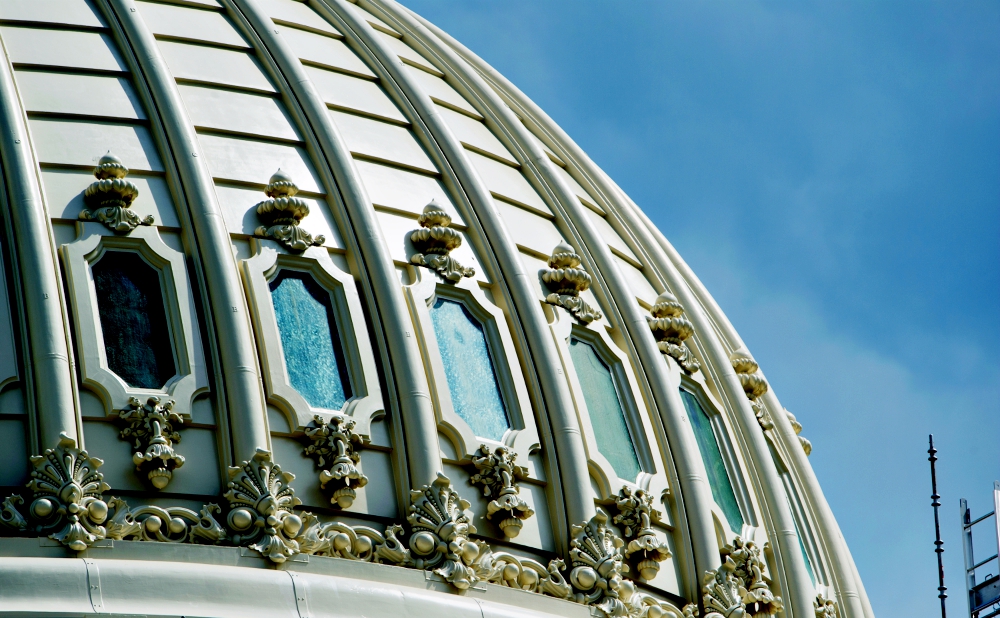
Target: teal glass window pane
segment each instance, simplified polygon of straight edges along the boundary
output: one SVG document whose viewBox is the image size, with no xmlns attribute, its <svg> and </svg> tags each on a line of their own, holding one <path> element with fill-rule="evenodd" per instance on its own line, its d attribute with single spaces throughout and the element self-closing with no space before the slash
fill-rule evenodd
<svg viewBox="0 0 1000 618">
<path fill-rule="evenodd" d="M 290 383 L 312 407 L 335 410 L 341 409 L 351 395 L 350 384 L 333 310 L 330 292 L 318 285 L 310 275 L 301 272 L 282 270 L 276 278 L 269 284 L 287 371 Z"/>
<path fill-rule="evenodd" d="M 430 312 L 452 402 L 456 414 L 466 422 L 477 436 L 499 441 L 510 426 L 493 361 L 483 327 L 462 303 L 438 298 Z"/>
<path fill-rule="evenodd" d="M 717 441 L 710 419 L 694 395 L 682 389 L 680 392 L 698 444 L 699 450 L 705 466 L 714 500 L 723 512 L 731 529 L 737 532 L 741 531 L 744 520 L 738 505 L 730 478 Z"/>
<path fill-rule="evenodd" d="M 808 574 L 814 586 L 816 583 L 816 579 L 812 565 L 804 544 L 802 536 L 802 533 L 797 521 L 795 521 L 795 525 L 800 548 Z"/>
<path fill-rule="evenodd" d="M 166 316 L 159 272 L 143 260 L 138 254 L 130 252 L 106 252 L 92 267 L 100 319 L 108 368 L 132 387 L 155 389 L 161 388 L 176 374 L 176 369 Z"/>
<path fill-rule="evenodd" d="M 634 480 L 641 470 L 634 445 L 627 425 L 622 407 L 610 368 L 605 364 L 591 345 L 576 339 L 570 339 L 570 355 L 582 389 L 584 398 L 596 436 L 599 451 L 606 457 L 620 478 Z"/>
</svg>

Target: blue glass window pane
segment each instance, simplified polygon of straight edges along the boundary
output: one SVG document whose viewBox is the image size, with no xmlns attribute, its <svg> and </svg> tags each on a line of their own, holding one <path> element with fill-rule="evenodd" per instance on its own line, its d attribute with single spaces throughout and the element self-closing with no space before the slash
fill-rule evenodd
<svg viewBox="0 0 1000 618">
<path fill-rule="evenodd" d="M 582 389 L 584 398 L 596 436 L 599 451 L 606 457 L 620 478 L 634 480 L 641 470 L 610 368 L 601 359 L 591 345 L 573 338 L 570 343 L 570 355 Z"/>
<path fill-rule="evenodd" d="M 461 303 L 438 298 L 432 308 L 431 315 L 448 386 L 455 412 L 469 425 L 477 436 L 499 441 L 510 426 L 493 362 L 482 326 Z"/>
<path fill-rule="evenodd" d="M 330 293 L 315 282 L 310 275 L 293 271 L 282 271 L 270 284 L 271 294 L 283 350 L 285 364 L 290 383 L 312 407 L 336 410 L 341 409 L 351 394 L 350 385 L 333 311 Z"/>
<path fill-rule="evenodd" d="M 732 484 L 709 418 L 695 396 L 681 389 L 680 393 L 689 417 L 708 476 L 713 498 L 724 514 L 731 529 L 737 533 L 741 531 L 744 520 L 736 499 Z"/>
<path fill-rule="evenodd" d="M 107 252 L 92 267 L 108 368 L 132 387 L 155 389 L 162 388 L 176 372 L 171 341 L 165 314 L 163 295 L 158 271 L 148 264 L 137 254 L 129 252 Z"/>
</svg>

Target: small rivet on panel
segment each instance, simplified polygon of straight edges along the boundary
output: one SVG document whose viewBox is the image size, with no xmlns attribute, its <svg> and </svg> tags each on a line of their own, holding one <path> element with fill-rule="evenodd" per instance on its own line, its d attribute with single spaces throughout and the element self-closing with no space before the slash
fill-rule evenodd
<svg viewBox="0 0 1000 618">
<path fill-rule="evenodd" d="M 15 139 L 14 142 L 16 144 L 20 144 L 21 142 L 21 140 L 19 139 Z"/>
<path fill-rule="evenodd" d="M 194 152 L 192 152 L 192 156 L 194 157 L 198 157 L 198 153 Z"/>
</svg>

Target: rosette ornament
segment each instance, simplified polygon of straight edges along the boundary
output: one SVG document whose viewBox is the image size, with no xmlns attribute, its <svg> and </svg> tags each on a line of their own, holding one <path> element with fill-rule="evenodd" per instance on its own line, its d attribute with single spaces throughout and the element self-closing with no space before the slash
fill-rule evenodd
<svg viewBox="0 0 1000 618">
<path fill-rule="evenodd" d="M 486 517 L 491 520 L 499 514 L 499 526 L 507 538 L 515 538 L 523 526 L 523 522 L 535 513 L 519 495 L 520 488 L 516 482 L 517 478 L 527 478 L 527 469 L 514 463 L 517 455 L 504 446 L 499 446 L 494 449 L 482 444 L 479 450 L 471 459 L 478 472 L 471 478 L 471 483 L 482 487 L 483 495 L 491 500 L 488 504 Z"/>
<path fill-rule="evenodd" d="M 97 180 L 89 185 L 84 192 L 84 201 L 86 208 L 79 214 L 79 219 L 86 221 L 99 221 L 117 234 L 127 234 L 140 225 L 150 226 L 155 222 L 151 215 L 141 219 L 130 207 L 140 193 L 135 184 L 126 179 L 129 171 L 119 158 L 109 151 L 99 161 L 93 172 Z"/>
<path fill-rule="evenodd" d="M 614 523 L 624 526 L 624 535 L 628 543 L 624 554 L 629 563 L 642 579 L 648 581 L 655 578 L 660 568 L 660 563 L 671 555 L 669 549 L 656 535 L 651 526 L 652 522 L 659 520 L 659 513 L 653 506 L 652 496 L 642 489 L 634 490 L 624 485 L 617 496 L 616 505 L 619 512 L 614 518 Z"/>
<path fill-rule="evenodd" d="M 250 542 L 250 547 L 275 563 L 281 563 L 299 553 L 299 546 L 295 538 L 302 528 L 303 521 L 292 509 L 302 503 L 295 495 L 290 483 L 295 476 L 284 471 L 272 461 L 270 452 L 259 448 L 252 459 L 237 467 L 230 467 L 228 489 L 225 495 L 231 509 L 227 518 L 228 527 L 233 531 L 232 542 L 238 546 Z"/>
<path fill-rule="evenodd" d="M 174 429 L 183 425 L 184 419 L 173 410 L 174 403 L 171 399 L 161 403 L 160 397 L 151 396 L 144 405 L 138 398 L 131 397 L 127 407 L 119 411 L 119 420 L 126 425 L 119 434 L 120 438 L 131 443 L 133 451 L 133 462 L 138 473 L 144 474 L 156 489 L 163 489 L 168 485 L 172 477 L 173 470 L 184 465 L 185 458 L 174 451 L 174 446 L 180 439 L 180 434 Z"/>
<path fill-rule="evenodd" d="M 546 296 L 546 302 L 566 309 L 582 322 L 589 323 L 600 319 L 604 315 L 597 309 L 592 307 L 580 297 L 580 293 L 587 290 L 592 283 L 592 277 L 583 269 L 581 258 L 572 246 L 562 240 L 554 249 L 548 261 L 548 268 L 543 270 L 541 276 L 542 280 L 548 287 L 551 293 Z"/>
<path fill-rule="evenodd" d="M 649 326 L 657 342 L 658 347 L 662 353 L 671 357 L 688 373 L 694 373 L 700 369 L 700 363 L 684 343 L 694 332 L 693 325 L 684 315 L 684 309 L 673 294 L 666 291 L 658 296 L 651 310 L 652 318 L 647 318 Z"/>
<path fill-rule="evenodd" d="M 411 242 L 418 252 L 410 257 L 410 262 L 436 271 L 440 276 L 449 281 L 458 282 L 464 277 L 472 277 L 476 274 L 474 268 L 464 266 L 449 254 L 463 243 L 461 234 L 450 227 L 453 219 L 433 199 L 423 210 L 417 221 L 422 228 L 409 233 Z"/>
<path fill-rule="evenodd" d="M 254 236 L 271 239 L 279 242 L 292 251 L 303 252 L 311 246 L 320 246 L 326 241 L 322 235 L 313 236 L 308 232 L 300 227 L 301 220 L 310 213 L 309 205 L 302 199 L 295 196 L 299 190 L 288 174 L 278 169 L 270 179 L 264 190 L 269 199 L 256 204 L 256 212 L 263 225 L 255 229 Z"/>
<path fill-rule="evenodd" d="M 368 479 L 357 467 L 360 461 L 360 455 L 354 451 L 354 446 L 363 444 L 363 437 L 353 432 L 355 422 L 343 416 L 335 415 L 327 422 L 318 414 L 305 430 L 305 435 L 312 442 L 304 450 L 304 454 L 313 458 L 321 471 L 319 476 L 322 489 L 329 495 L 331 504 L 346 509 L 352 505 L 356 497 L 355 487 L 363 487 L 368 483 Z"/>
<path fill-rule="evenodd" d="M 774 424 L 766 415 L 763 405 L 758 399 L 768 391 L 768 385 L 764 378 L 758 374 L 759 367 L 755 360 L 745 350 L 741 349 L 733 353 L 730 357 L 731 364 L 737 375 L 759 423 L 764 430 L 772 428 Z"/>
</svg>

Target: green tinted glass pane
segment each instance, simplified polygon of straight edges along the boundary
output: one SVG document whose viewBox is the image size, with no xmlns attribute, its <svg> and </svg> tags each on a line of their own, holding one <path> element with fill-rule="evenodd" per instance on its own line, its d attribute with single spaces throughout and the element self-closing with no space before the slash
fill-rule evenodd
<svg viewBox="0 0 1000 618">
<path fill-rule="evenodd" d="M 278 277 L 269 284 L 284 356 L 285 364 L 290 383 L 312 407 L 339 410 L 351 395 L 349 380 L 332 309 L 330 293 L 315 282 L 310 275 L 293 271 L 281 271 Z"/>
<path fill-rule="evenodd" d="M 136 253 L 126 252 L 107 252 L 92 267 L 108 368 L 133 387 L 159 389 L 176 373 L 171 342 L 166 317 L 159 273 Z"/>
<path fill-rule="evenodd" d="M 731 529 L 737 532 L 741 530 L 744 523 L 726 467 L 709 418 L 698 401 L 691 393 L 681 390 L 681 395 L 695 434 L 701 456 L 707 471 L 714 500 L 724 513 Z"/>
<path fill-rule="evenodd" d="M 570 343 L 570 355 L 582 389 L 584 398 L 596 436 L 599 451 L 606 457 L 620 478 L 634 480 L 641 470 L 610 369 L 601 359 L 591 345 L 573 338 Z"/>
<path fill-rule="evenodd" d="M 482 326 L 461 303 L 438 298 L 430 312 L 451 398 L 456 414 L 467 422 L 477 436 L 499 441 L 510 426 L 493 362 Z"/>
</svg>

